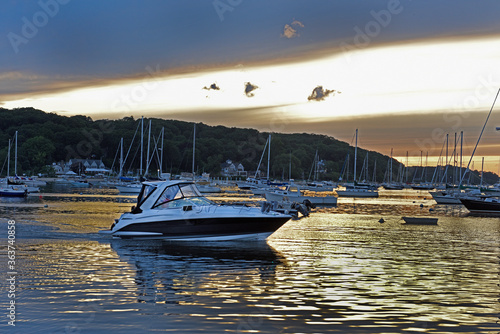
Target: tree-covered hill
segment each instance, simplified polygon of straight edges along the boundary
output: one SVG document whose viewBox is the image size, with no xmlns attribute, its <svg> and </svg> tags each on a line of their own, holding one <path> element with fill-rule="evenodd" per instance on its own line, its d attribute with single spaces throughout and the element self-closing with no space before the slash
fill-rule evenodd
<svg viewBox="0 0 500 334">
<path fill-rule="evenodd" d="M 83 116 L 67 117 L 31 108 L 4 109 L 0 107 L 0 160 L 2 164 L 1 175 L 6 175 L 6 161 L 9 139 L 13 139 L 18 130 L 18 173 L 29 175 L 43 171 L 44 166 L 74 158 L 84 158 L 101 159 L 108 168 L 112 166 L 117 170 L 119 155 L 118 148 L 122 137 L 124 142 L 124 155 L 129 154 L 124 165 L 125 170 L 138 172 L 140 164 L 140 148 L 141 118 L 126 117 L 118 120 L 93 120 L 89 117 Z M 307 179 L 312 178 L 311 172 L 316 151 L 323 162 L 326 172 L 319 175 L 320 179 L 337 181 L 348 154 L 350 161 L 348 165 L 352 176 L 354 149 L 347 144 L 325 135 L 272 133 L 271 148 L 271 177 L 276 178 L 289 178 L 289 169 L 294 179 Z M 247 171 L 256 171 L 269 134 L 252 129 L 232 128 L 221 126 L 209 126 L 198 122 L 196 126 L 196 137 L 195 166 L 197 173 L 207 172 L 214 176 L 220 176 L 222 163 L 229 159 L 242 164 Z M 148 143 L 149 121 L 151 120 L 151 140 L 149 146 L 151 164 L 150 171 L 159 169 L 158 162 L 161 151 L 153 148 L 161 148 L 161 132 L 164 127 L 163 144 L 163 162 L 162 171 L 175 174 L 192 171 L 193 123 L 153 118 L 145 118 L 143 123 L 144 141 L 144 156 L 143 169 L 145 169 Z M 368 155 L 368 175 L 371 180 L 376 161 L 376 180 L 382 182 L 386 171 L 389 157 L 372 151 Z M 367 151 L 360 148 L 358 152 L 357 175 L 361 172 Z M 261 170 L 265 173 L 267 165 L 267 153 L 262 160 Z M 399 162 L 393 160 L 394 175 L 398 170 Z M 13 146 L 11 148 L 11 171 L 13 171 Z"/>
</svg>

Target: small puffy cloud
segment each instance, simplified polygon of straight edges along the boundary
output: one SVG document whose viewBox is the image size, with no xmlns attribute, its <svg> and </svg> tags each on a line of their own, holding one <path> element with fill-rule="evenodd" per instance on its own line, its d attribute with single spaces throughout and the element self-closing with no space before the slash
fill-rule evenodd
<svg viewBox="0 0 500 334">
<path fill-rule="evenodd" d="M 318 87 L 314 88 L 310 96 L 308 96 L 308 100 L 322 101 L 323 100 L 331 94 L 335 92 L 335 90 L 324 89 L 323 86 L 316 86 Z"/>
<path fill-rule="evenodd" d="M 283 37 L 290 39 L 293 38 L 300 36 L 298 32 L 297 33 L 297 29 L 302 28 L 304 28 L 304 24 L 301 22 L 297 20 L 295 20 L 290 24 L 285 24 L 284 29 L 282 36 Z"/>
<path fill-rule="evenodd" d="M 220 90 L 220 86 L 219 88 L 216 83 L 215 83 L 211 84 L 211 85 L 207 87 L 208 86 L 203 87 L 203 89 L 208 90 Z"/>
<path fill-rule="evenodd" d="M 260 88 L 259 87 L 250 83 L 251 82 L 246 82 L 245 85 L 245 93 L 247 96 L 248 97 L 253 97 L 254 95 L 253 91 L 256 89 Z"/>
</svg>

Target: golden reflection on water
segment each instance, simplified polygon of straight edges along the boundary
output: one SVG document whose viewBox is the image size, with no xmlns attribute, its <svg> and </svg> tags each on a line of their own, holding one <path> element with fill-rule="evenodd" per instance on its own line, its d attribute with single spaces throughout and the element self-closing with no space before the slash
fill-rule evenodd
<svg viewBox="0 0 500 334">
<path fill-rule="evenodd" d="M 19 228 L 18 250 L 19 294 L 17 298 L 19 314 L 19 328 L 31 332 L 107 332 L 118 329 L 123 333 L 161 330 L 191 333 L 201 329 L 208 333 L 234 332 L 275 333 L 398 333 L 402 332 L 449 333 L 485 333 L 499 330 L 495 322 L 500 309 L 498 302 L 498 268 L 500 218 L 466 217 L 460 209 L 438 207 L 419 194 L 397 199 L 351 199 L 334 208 L 316 210 L 309 218 L 289 222 L 272 236 L 267 243 L 181 243 L 108 240 L 96 234 L 99 229 L 106 228 L 123 212 L 130 209 L 133 198 L 70 194 L 62 196 L 48 196 L 39 201 L 0 207 L 6 218 L 15 218 Z M 416 215 L 433 215 L 440 218 L 437 226 L 402 225 L 401 212 Z"/>
</svg>

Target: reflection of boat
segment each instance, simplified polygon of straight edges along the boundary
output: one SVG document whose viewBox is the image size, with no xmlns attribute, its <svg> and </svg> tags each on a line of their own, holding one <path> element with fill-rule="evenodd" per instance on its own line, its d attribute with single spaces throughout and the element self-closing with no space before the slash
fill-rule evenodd
<svg viewBox="0 0 500 334">
<path fill-rule="evenodd" d="M 313 205 L 334 206 L 337 204 L 337 197 L 332 195 L 328 196 L 307 196 L 299 187 L 295 186 L 286 186 L 275 190 L 265 191 L 265 197 L 267 201 L 275 201 L 279 202 L 288 201 L 302 203 L 308 199 Z"/>
<path fill-rule="evenodd" d="M 461 198 L 460 200 L 463 205 L 473 214 L 491 215 L 498 216 L 500 215 L 500 199 L 492 197 L 487 198 Z"/>
<path fill-rule="evenodd" d="M 403 217 L 402 218 L 405 222 L 405 224 L 426 225 L 437 225 L 438 219 L 439 218 L 425 217 Z"/>
<path fill-rule="evenodd" d="M 253 207 L 221 205 L 216 204 L 201 195 L 193 182 L 178 180 L 176 181 L 144 182 L 137 201 L 137 206 L 133 208 L 132 212 L 122 214 L 120 218 L 114 223 L 109 231 L 100 231 L 103 233 L 122 238 L 136 237 L 143 238 L 159 238 L 181 240 L 201 239 L 206 240 L 226 240 L 246 238 L 266 238 L 287 222 L 292 216 Z"/>
<path fill-rule="evenodd" d="M 277 267 L 286 262 L 285 258 L 265 241 L 253 241 L 199 242 L 195 241 L 181 242 L 166 240 L 144 240 L 138 243 L 134 240 L 115 240 L 110 241 L 111 248 L 118 255 L 119 259 L 135 267 L 135 276 L 130 281 L 137 286 L 137 292 L 132 295 L 140 301 L 139 308 L 145 303 L 161 303 L 172 304 L 189 302 L 190 311 L 195 307 L 205 308 L 209 305 L 221 305 L 218 300 L 222 295 L 235 298 L 239 291 L 257 286 L 269 285 L 274 281 Z M 189 327 L 189 332 L 197 332 L 202 325 L 194 320 L 183 325 L 184 330 Z"/>
<path fill-rule="evenodd" d="M 259 261 L 270 264 L 275 264 L 285 260 L 280 254 L 265 241 L 250 242 L 238 240 L 234 241 L 214 242 L 201 242 L 193 240 L 188 242 L 178 242 L 171 240 L 148 240 L 138 243 L 133 240 L 119 239 L 113 239 L 110 246 L 122 257 L 127 257 L 133 254 L 138 256 L 139 261 L 144 256 L 151 256 L 166 255 L 177 258 L 182 261 L 188 258 L 196 259 L 198 258 L 222 260 L 234 260 Z"/>
</svg>

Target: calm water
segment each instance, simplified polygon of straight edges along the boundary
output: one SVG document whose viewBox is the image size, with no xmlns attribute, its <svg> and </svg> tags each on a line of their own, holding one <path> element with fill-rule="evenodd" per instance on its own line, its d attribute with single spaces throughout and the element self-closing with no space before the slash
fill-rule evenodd
<svg viewBox="0 0 500 334">
<path fill-rule="evenodd" d="M 289 222 L 266 242 L 184 243 L 109 240 L 97 234 L 98 230 L 108 228 L 114 219 L 133 205 L 134 196 L 119 196 L 107 190 L 83 190 L 73 193 L 44 194 L 24 200 L 0 199 L 1 277 L 1 331 L 28 333 L 135 333 L 143 332 L 214 333 L 500 333 L 500 326 L 496 324 L 500 310 L 499 291 L 500 219 L 471 217 L 459 206 L 435 206 L 426 191 L 387 192 L 378 199 L 340 199 L 338 207 L 318 210 L 308 218 Z M 15 220 L 16 327 L 8 326 L 7 250 L 8 220 Z M 440 218 L 437 226 L 405 226 L 400 219 L 403 215 L 432 215 Z"/>
</svg>

